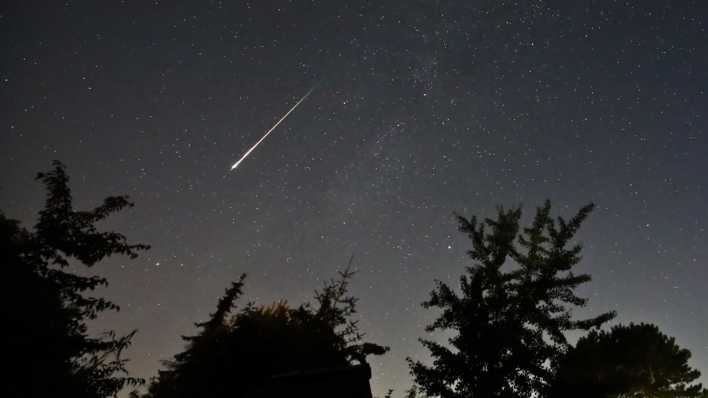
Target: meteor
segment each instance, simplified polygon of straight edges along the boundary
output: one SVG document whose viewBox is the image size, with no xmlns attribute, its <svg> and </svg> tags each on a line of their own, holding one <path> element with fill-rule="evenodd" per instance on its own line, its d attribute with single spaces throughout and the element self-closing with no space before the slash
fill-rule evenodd
<svg viewBox="0 0 708 398">
<path fill-rule="evenodd" d="M 242 157 L 236 162 L 231 166 L 231 171 L 235 170 L 245 158 L 249 156 L 251 152 L 255 150 L 257 146 L 267 138 L 278 126 L 282 122 L 311 94 L 315 87 L 312 87 L 300 100 L 296 102 L 294 106 L 277 121 L 250 149 L 244 153 Z"/>
</svg>

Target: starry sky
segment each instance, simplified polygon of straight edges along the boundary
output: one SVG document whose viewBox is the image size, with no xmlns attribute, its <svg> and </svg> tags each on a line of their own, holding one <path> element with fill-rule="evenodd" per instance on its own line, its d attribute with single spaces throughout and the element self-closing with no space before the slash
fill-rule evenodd
<svg viewBox="0 0 708 398">
<path fill-rule="evenodd" d="M 180 336 L 194 333 L 194 322 L 205 319 L 229 282 L 248 272 L 245 299 L 265 304 L 281 297 L 297 305 L 354 256 L 358 271 L 351 292 L 360 298 L 360 325 L 370 340 L 392 347 L 390 354 L 372 359 L 374 394 L 411 386 L 404 357 L 427 358 L 417 339 L 435 314 L 419 307 L 437 279 L 455 284 L 468 260 L 469 241 L 457 231 L 452 212 L 492 217 L 496 205 L 524 205 L 527 217 L 546 197 L 553 201 L 557 214 L 568 216 L 591 200 L 598 206 L 579 234 L 585 249 L 580 269 L 594 278 L 580 290 L 591 302 L 579 315 L 617 309 L 619 322 L 651 321 L 695 354 L 690 364 L 708 373 L 708 206 L 708 96 L 708 5 L 700 1 L 491 1 L 364 1 L 264 0 L 242 1 L 12 1 L 0 5 L 0 206 L 8 216 L 31 223 L 43 200 L 42 188 L 32 178 L 57 158 L 68 165 L 77 207 L 89 207 L 108 195 L 128 193 L 137 206 L 103 224 L 153 248 L 135 261 L 115 257 L 91 270 L 109 278 L 111 285 L 100 292 L 120 304 L 123 311 L 101 317 L 95 329 L 139 330 L 129 351 L 131 373 L 139 377 L 155 376 L 160 364 L 183 348 Z M 313 86 L 316 90 L 232 173 L 228 168 Z"/>
</svg>

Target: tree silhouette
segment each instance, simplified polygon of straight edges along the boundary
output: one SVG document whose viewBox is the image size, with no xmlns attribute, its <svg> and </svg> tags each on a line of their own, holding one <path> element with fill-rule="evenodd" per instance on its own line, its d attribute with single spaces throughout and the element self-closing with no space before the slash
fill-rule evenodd
<svg viewBox="0 0 708 398">
<path fill-rule="evenodd" d="M 149 395 L 160 397 L 197 396 L 204 393 L 204 385 L 210 385 L 210 392 L 218 396 L 219 376 L 225 377 L 218 367 L 213 366 L 216 355 L 221 355 L 221 347 L 228 335 L 227 317 L 234 305 L 234 301 L 241 296 L 245 275 L 241 275 L 237 281 L 231 283 L 223 296 L 219 299 L 216 310 L 207 321 L 194 324 L 202 330 L 196 336 L 183 336 L 183 340 L 187 343 L 184 351 L 176 355 L 172 361 L 164 361 L 167 369 L 160 372 L 157 380 L 152 383 Z"/>
<path fill-rule="evenodd" d="M 9 219 L 0 211 L 0 250 L 5 273 L 3 293 L 5 330 L 2 351 L 8 365 L 2 385 L 7 397 L 45 397 L 49 396 L 98 397 L 112 396 L 126 385 L 137 384 L 141 381 L 127 376 L 121 352 L 129 345 L 134 332 L 124 336 L 117 336 L 112 330 L 99 337 L 89 336 L 86 322 L 94 319 L 104 310 L 118 310 L 118 306 L 105 299 L 87 296 L 86 292 L 108 283 L 103 277 L 78 275 L 67 270 L 68 265 L 79 263 L 89 267 L 114 254 L 123 254 L 133 258 L 148 246 L 140 244 L 129 244 L 124 236 L 116 232 L 101 232 L 94 225 L 113 214 L 133 205 L 126 196 L 107 197 L 100 206 L 88 211 L 73 210 L 69 179 L 62 163 L 55 161 L 50 172 L 37 174 L 37 178 L 47 189 L 46 203 L 33 230 L 29 231 L 21 227 L 18 221 Z"/>
<path fill-rule="evenodd" d="M 356 299 L 348 294 L 349 281 L 354 273 L 348 268 L 340 274 L 340 279 L 328 281 L 321 291 L 315 291 L 315 304 L 306 303 L 294 308 L 282 301 L 266 306 L 256 306 L 251 302 L 227 319 L 234 301 L 242 295 L 244 274 L 228 288 L 208 321 L 195 324 L 201 329 L 197 335 L 183 338 L 187 343 L 185 350 L 175 356 L 174 360 L 165 362 L 166 369 L 160 372 L 158 378 L 151 383 L 147 396 L 158 398 L 195 397 L 241 397 L 269 380 L 272 376 L 295 371 L 346 367 L 356 362 L 364 363 L 366 355 L 381 355 L 388 349 L 375 344 L 363 342 L 356 323 L 350 317 L 355 314 Z"/>
<path fill-rule="evenodd" d="M 577 329 L 586 330 L 600 325 L 613 317 L 615 313 L 606 313 L 590 319 L 574 320 L 571 313 L 572 307 L 583 306 L 587 300 L 575 295 L 574 288 L 590 280 L 588 275 L 573 273 L 572 269 L 580 260 L 581 245 L 569 246 L 575 234 L 592 209 L 592 205 L 584 206 L 570 221 L 560 218 L 553 220 L 550 215 L 551 205 L 547 202 L 537 210 L 532 224 L 520 232 L 521 209 L 498 209 L 497 218 L 481 221 L 457 216 L 460 228 L 472 240 L 472 249 L 468 252 L 474 263 L 460 279 L 461 296 L 439 280 L 428 301 L 422 305 L 426 308 L 440 308 L 441 314 L 426 330 L 430 332 L 443 331 L 452 334 L 447 345 L 428 340 L 420 340 L 433 358 L 432 366 L 408 360 L 414 378 L 422 393 L 446 398 L 469 397 L 527 397 L 544 392 L 553 375 L 552 366 L 568 345 L 564 332 Z"/>
<path fill-rule="evenodd" d="M 592 331 L 577 342 L 576 346 L 569 350 L 559 363 L 556 377 L 551 389 L 551 397 L 608 398 L 624 397 L 701 398 L 708 398 L 708 390 L 702 388 L 701 384 L 690 384 L 700 376 L 700 372 L 690 367 L 687 363 L 691 355 L 690 351 L 680 348 L 676 343 L 674 338 L 664 335 L 654 324 L 643 324 L 616 325 L 609 331 Z"/>
</svg>

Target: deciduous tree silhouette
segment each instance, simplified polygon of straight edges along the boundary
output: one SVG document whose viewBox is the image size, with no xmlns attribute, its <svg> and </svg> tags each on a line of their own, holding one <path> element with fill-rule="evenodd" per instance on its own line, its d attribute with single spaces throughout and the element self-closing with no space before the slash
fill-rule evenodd
<svg viewBox="0 0 708 398">
<path fill-rule="evenodd" d="M 691 384 L 700 376 L 700 372 L 690 367 L 687 363 L 691 355 L 690 350 L 679 348 L 674 339 L 661 333 L 657 326 L 650 324 L 615 325 L 610 331 L 592 331 L 577 342 L 576 346 L 569 350 L 559 363 L 557 374 L 551 389 L 551 397 L 563 398 L 568 397 L 589 398 L 650 397 L 673 398 L 708 398 L 708 390 L 702 388 L 701 384 Z"/>
<path fill-rule="evenodd" d="M 551 205 L 548 201 L 538 209 L 532 224 L 520 231 L 521 209 L 499 209 L 496 218 L 479 222 L 475 217 L 468 219 L 458 215 L 460 230 L 468 235 L 472 242 L 472 249 L 468 252 L 474 263 L 460 279 L 461 296 L 443 282 L 438 282 L 428 301 L 423 304 L 425 308 L 440 308 L 441 314 L 426 330 L 452 333 L 448 345 L 421 339 L 433 359 L 432 367 L 409 359 L 411 372 L 422 393 L 435 397 L 454 398 L 528 397 L 544 392 L 553 375 L 552 366 L 568 345 L 564 332 L 577 329 L 586 330 L 600 325 L 613 317 L 615 313 L 606 313 L 593 318 L 573 320 L 571 308 L 586 304 L 586 299 L 576 296 L 573 289 L 591 279 L 588 275 L 573 273 L 573 268 L 580 260 L 581 246 L 570 242 L 594 206 L 585 206 L 570 220 L 550 218 Z"/>
<path fill-rule="evenodd" d="M 267 306 L 256 306 L 250 303 L 230 317 L 229 312 L 235 299 L 239 298 L 242 292 L 244 276 L 230 286 L 220 300 L 216 310 L 206 322 L 196 324 L 201 330 L 196 336 L 184 338 L 187 343 L 185 351 L 176 355 L 172 361 L 165 362 L 166 367 L 152 383 L 147 395 L 156 398 L 199 397 L 223 397 L 238 398 L 267 381 L 272 376 L 289 372 L 328 368 L 343 368 L 355 362 L 363 362 L 368 354 L 381 355 L 388 349 L 375 344 L 360 341 L 363 337 L 351 316 L 355 313 L 356 299 L 348 294 L 348 283 L 353 274 L 348 267 L 338 279 L 327 282 L 322 290 L 315 292 L 315 304 L 307 303 L 294 308 L 283 301 Z"/>
<path fill-rule="evenodd" d="M 108 283 L 104 277 L 78 275 L 67 270 L 68 265 L 79 263 L 89 267 L 114 254 L 123 254 L 135 259 L 139 251 L 147 249 L 146 245 L 128 243 L 122 233 L 97 231 L 96 224 L 113 214 L 133 205 L 126 196 L 108 197 L 100 206 L 88 211 L 73 210 L 69 180 L 63 164 L 55 160 L 53 171 L 38 174 L 37 178 L 47 189 L 46 203 L 33 230 L 29 231 L 21 227 L 18 221 L 8 219 L 0 212 L 0 251 L 4 268 L 3 309 L 5 332 L 1 345 L 6 367 L 2 384 L 5 397 L 105 397 L 113 395 L 127 384 L 138 384 L 139 380 L 127 376 L 121 353 L 129 344 L 134 332 L 124 336 L 117 336 L 112 330 L 97 338 L 89 334 L 86 322 L 94 319 L 104 310 L 118 310 L 117 306 L 106 299 L 87 296 L 87 292 Z"/>
</svg>

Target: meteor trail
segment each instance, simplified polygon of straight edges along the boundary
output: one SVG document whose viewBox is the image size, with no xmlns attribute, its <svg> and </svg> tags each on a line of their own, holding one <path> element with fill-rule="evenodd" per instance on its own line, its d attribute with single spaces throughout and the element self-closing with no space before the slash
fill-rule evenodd
<svg viewBox="0 0 708 398">
<path fill-rule="evenodd" d="M 256 149 L 256 147 L 270 135 L 272 131 L 276 129 L 280 123 L 288 117 L 288 115 L 296 109 L 311 93 L 316 87 L 312 87 L 297 103 L 274 124 L 252 147 L 247 151 L 243 155 L 240 159 L 231 166 L 231 171 L 235 170 L 240 164 L 250 153 Z"/>
</svg>

